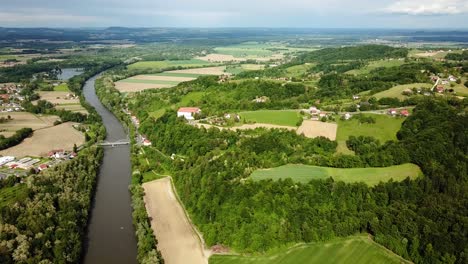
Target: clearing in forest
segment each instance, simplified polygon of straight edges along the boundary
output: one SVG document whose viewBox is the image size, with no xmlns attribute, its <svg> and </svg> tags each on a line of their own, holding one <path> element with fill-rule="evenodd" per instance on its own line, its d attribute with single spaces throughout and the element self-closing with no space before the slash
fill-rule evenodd
<svg viewBox="0 0 468 264">
<path fill-rule="evenodd" d="M 338 238 L 331 241 L 302 244 L 289 248 L 281 250 L 265 255 L 246 256 L 238 255 L 213 255 L 210 259 L 209 264 L 295 264 L 299 263 L 304 264 L 320 264 L 324 263 L 331 264 L 352 264 L 356 263 L 369 264 L 412 263 L 405 260 L 391 251 L 376 243 L 367 235 L 358 235 L 345 238 Z"/>
<path fill-rule="evenodd" d="M 210 253 L 203 247 L 203 243 L 197 234 L 185 211 L 179 202 L 174 192 L 170 177 L 165 178 L 142 184 L 145 191 L 145 195 L 144 199 L 147 211 L 151 219 L 151 226 L 158 240 L 158 248 L 161 252 L 166 264 L 183 264 L 187 263 L 196 264 L 207 264 Z"/>
<path fill-rule="evenodd" d="M 56 149 L 72 150 L 75 143 L 78 146 L 84 144 L 85 140 L 84 135 L 72 126 L 79 123 L 68 122 L 59 125 L 34 131 L 33 135 L 30 137 L 25 139 L 19 144 L 10 148 L 0 151 L 0 155 L 20 157 L 27 156 L 46 156 L 49 151 Z"/>
<path fill-rule="evenodd" d="M 251 178 L 254 180 L 260 180 L 271 179 L 275 180 L 291 178 L 292 180 L 303 183 L 306 183 L 314 179 L 326 179 L 331 177 L 336 181 L 341 181 L 349 183 L 363 182 L 370 186 L 374 186 L 381 182 L 387 182 L 391 179 L 394 181 L 402 181 L 408 177 L 414 179 L 422 175 L 420 168 L 416 165 L 409 163 L 395 166 L 376 168 L 337 168 L 313 166 L 298 164 L 291 164 L 269 169 L 260 169 L 252 173 Z"/>
<path fill-rule="evenodd" d="M 299 135 L 302 134 L 306 137 L 311 138 L 320 137 L 325 137 L 331 140 L 335 140 L 336 138 L 337 131 L 338 125 L 335 123 L 330 123 L 318 121 L 308 120 L 304 120 L 306 121 L 303 121 L 301 126 L 298 128 L 297 132 Z"/>
<path fill-rule="evenodd" d="M 260 110 L 258 111 L 252 111 L 240 112 L 239 114 L 242 120 L 244 120 L 247 122 L 263 123 L 284 126 L 290 126 L 297 127 L 298 123 L 302 120 L 299 111 L 293 110 Z"/>
</svg>

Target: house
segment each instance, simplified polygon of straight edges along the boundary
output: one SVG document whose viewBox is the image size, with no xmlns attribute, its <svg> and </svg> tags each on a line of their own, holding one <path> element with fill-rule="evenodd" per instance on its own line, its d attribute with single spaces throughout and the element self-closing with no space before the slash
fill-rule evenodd
<svg viewBox="0 0 468 264">
<path fill-rule="evenodd" d="M 313 106 L 309 108 L 309 113 L 312 115 L 319 115 L 321 111 L 314 106 Z"/>
<path fill-rule="evenodd" d="M 15 160 L 15 157 L 9 156 L 3 156 L 5 157 L 0 157 L 0 166 L 1 166 L 7 163 L 11 162 Z"/>
<path fill-rule="evenodd" d="M 343 115 L 344 120 L 349 120 L 351 118 L 351 114 L 349 113 L 345 113 L 344 117 Z"/>
<path fill-rule="evenodd" d="M 400 111 L 400 115 L 406 117 L 408 117 L 410 114 L 408 110 L 406 109 L 404 109 Z"/>
<path fill-rule="evenodd" d="M 151 141 L 147 140 L 149 139 L 144 139 L 143 142 L 143 146 L 151 146 L 152 145 Z"/>
<path fill-rule="evenodd" d="M 40 171 L 44 170 L 48 168 L 48 165 L 46 164 L 42 164 L 38 166 L 38 170 Z"/>
<path fill-rule="evenodd" d="M 457 78 L 451 75 L 448 77 L 448 80 L 451 82 L 456 82 L 457 80 Z"/>
<path fill-rule="evenodd" d="M 357 100 L 361 98 L 360 97 L 359 95 L 353 95 L 353 100 Z"/>
<path fill-rule="evenodd" d="M 8 94 L 0 94 L 0 99 L 4 101 L 4 102 L 8 102 L 10 98 L 10 95 Z"/>
<path fill-rule="evenodd" d="M 392 108 L 393 109 L 389 109 L 388 111 L 388 114 L 394 116 L 397 114 L 397 110 Z"/>
<path fill-rule="evenodd" d="M 253 102 L 260 103 L 264 103 L 270 100 L 269 99 L 269 98 L 265 96 L 260 96 L 262 97 L 257 97 L 253 100 L 251 101 Z"/>
<path fill-rule="evenodd" d="M 187 120 L 194 120 L 194 116 L 201 113 L 201 109 L 196 107 L 181 107 L 177 112 L 177 117 L 183 117 Z"/>
<path fill-rule="evenodd" d="M 445 90 L 444 86 L 440 85 L 439 84 L 436 88 L 436 91 L 439 93 L 443 93 Z"/>
</svg>

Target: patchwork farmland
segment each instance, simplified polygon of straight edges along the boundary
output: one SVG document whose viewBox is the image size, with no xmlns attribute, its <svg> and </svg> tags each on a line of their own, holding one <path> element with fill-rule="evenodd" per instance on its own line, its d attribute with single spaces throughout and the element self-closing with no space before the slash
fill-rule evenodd
<svg viewBox="0 0 468 264">
<path fill-rule="evenodd" d="M 149 89 L 153 89 L 170 88 L 176 86 L 180 83 L 194 80 L 200 76 L 215 75 L 222 75 L 224 74 L 229 75 L 229 73 L 225 73 L 225 67 L 207 67 L 205 68 L 199 68 L 180 70 L 168 71 L 156 74 L 138 75 L 119 81 L 115 83 L 115 87 L 121 92 L 137 92 Z"/>
</svg>

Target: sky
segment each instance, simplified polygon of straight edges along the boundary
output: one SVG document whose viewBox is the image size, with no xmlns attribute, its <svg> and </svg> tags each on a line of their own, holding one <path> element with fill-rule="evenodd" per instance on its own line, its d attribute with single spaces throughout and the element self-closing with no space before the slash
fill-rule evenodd
<svg viewBox="0 0 468 264">
<path fill-rule="evenodd" d="M 137 27 L 280 27 L 305 28 L 457 28 L 468 29 L 468 0 L 228 0 L 106 0 L 0 0 L 0 27 L 103 27 L 114 26 Z"/>
</svg>

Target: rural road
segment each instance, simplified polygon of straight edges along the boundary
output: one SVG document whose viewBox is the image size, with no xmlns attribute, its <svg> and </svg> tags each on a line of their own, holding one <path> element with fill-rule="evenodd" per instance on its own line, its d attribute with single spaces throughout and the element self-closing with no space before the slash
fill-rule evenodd
<svg viewBox="0 0 468 264">
<path fill-rule="evenodd" d="M 200 239 L 197 235 L 178 200 L 173 192 L 171 180 L 169 177 L 142 184 L 146 194 L 144 199 L 147 210 L 151 218 L 151 225 L 158 240 L 158 248 L 161 252 L 166 264 L 184 264 L 188 263 L 195 264 L 208 264 L 208 259 L 210 255 L 209 251 L 205 250 Z"/>
</svg>

